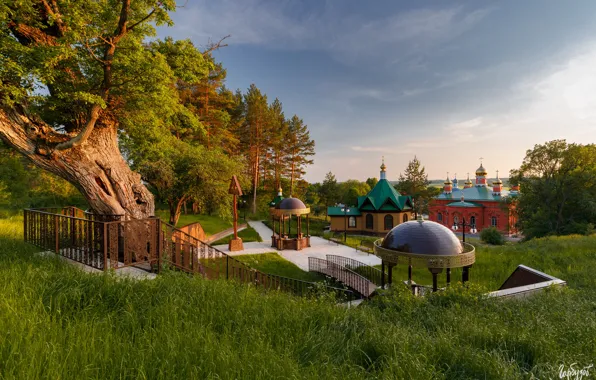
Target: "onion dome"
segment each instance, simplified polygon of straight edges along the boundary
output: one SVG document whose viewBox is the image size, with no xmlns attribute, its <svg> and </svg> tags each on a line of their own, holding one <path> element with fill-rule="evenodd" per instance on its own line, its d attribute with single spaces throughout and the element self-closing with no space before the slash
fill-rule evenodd
<svg viewBox="0 0 596 380">
<path fill-rule="evenodd" d="M 448 186 L 452 185 L 451 180 L 450 182 L 449 177 L 447 177 L 444 183 L 444 185 Z"/>
<path fill-rule="evenodd" d="M 503 183 L 501 179 L 499 177 L 499 172 L 498 169 L 496 173 L 497 173 L 496 181 L 493 182 L 493 184 L 499 184 L 499 185 Z"/>
<path fill-rule="evenodd" d="M 488 174 L 486 170 L 481 163 L 480 167 L 476 170 L 476 176 L 486 176 Z"/>
<path fill-rule="evenodd" d="M 468 188 L 473 186 L 473 182 L 471 180 L 469 176 L 469 172 L 467 178 L 467 179 L 464 184 L 465 186 L 463 187 Z"/>
<path fill-rule="evenodd" d="M 390 250 L 415 254 L 432 255 L 457 255 L 463 252 L 463 246 L 455 235 L 446 227 L 436 222 L 417 220 L 400 224 L 392 229 L 386 236 L 383 241 L 381 247 Z"/>
</svg>

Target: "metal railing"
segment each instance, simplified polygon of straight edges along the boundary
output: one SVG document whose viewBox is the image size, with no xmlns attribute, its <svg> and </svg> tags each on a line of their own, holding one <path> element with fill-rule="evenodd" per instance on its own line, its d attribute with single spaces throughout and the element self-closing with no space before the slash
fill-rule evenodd
<svg viewBox="0 0 596 380">
<path fill-rule="evenodd" d="M 382 272 L 378 269 L 356 260 L 342 256 L 334 255 L 326 255 L 327 261 L 337 264 L 341 266 L 359 274 L 378 286 L 382 286 Z"/>
<path fill-rule="evenodd" d="M 377 287 L 376 285 L 363 276 L 347 268 L 333 262 L 327 261 L 328 260 L 313 257 L 309 257 L 309 271 L 321 273 L 331 277 L 341 282 L 359 294 L 366 298 L 369 298 Z"/>
<path fill-rule="evenodd" d="M 122 221 L 108 221 L 112 216 L 108 216 L 102 221 L 97 220 L 102 218 L 73 207 L 65 208 L 29 209 L 24 210 L 24 240 L 45 250 L 49 250 L 67 258 L 100 270 L 117 269 L 129 266 L 136 266 L 148 270 L 160 270 L 167 266 L 192 274 L 198 274 L 210 279 L 225 279 L 248 283 L 266 289 L 274 289 L 292 293 L 301 296 L 309 296 L 324 293 L 332 293 L 342 300 L 350 301 L 356 298 L 352 291 L 316 283 L 269 274 L 254 269 L 208 244 L 156 218 Z"/>
</svg>

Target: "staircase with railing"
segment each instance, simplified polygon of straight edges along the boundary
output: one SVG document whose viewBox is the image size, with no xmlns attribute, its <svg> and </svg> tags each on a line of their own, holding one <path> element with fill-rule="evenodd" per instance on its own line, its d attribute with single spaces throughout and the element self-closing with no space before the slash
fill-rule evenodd
<svg viewBox="0 0 596 380">
<path fill-rule="evenodd" d="M 360 274 L 345 266 L 343 266 L 335 262 L 314 257 L 309 257 L 309 271 L 314 272 L 321 273 L 333 278 L 347 286 L 363 297 L 368 298 L 373 294 L 377 287 L 372 281 Z"/>
</svg>

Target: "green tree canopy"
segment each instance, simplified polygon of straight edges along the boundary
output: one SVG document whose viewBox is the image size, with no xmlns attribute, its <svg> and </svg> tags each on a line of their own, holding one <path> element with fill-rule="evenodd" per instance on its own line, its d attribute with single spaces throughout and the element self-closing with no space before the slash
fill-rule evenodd
<svg viewBox="0 0 596 380">
<path fill-rule="evenodd" d="M 520 168 L 510 171 L 510 184 L 520 184 L 521 192 L 517 200 L 518 226 L 526 238 L 540 237 L 550 235 L 560 235 L 578 233 L 590 233 L 593 229 L 596 218 L 596 145 L 569 144 L 564 140 L 555 140 L 542 144 L 536 144 L 533 149 L 528 150 Z"/>
</svg>

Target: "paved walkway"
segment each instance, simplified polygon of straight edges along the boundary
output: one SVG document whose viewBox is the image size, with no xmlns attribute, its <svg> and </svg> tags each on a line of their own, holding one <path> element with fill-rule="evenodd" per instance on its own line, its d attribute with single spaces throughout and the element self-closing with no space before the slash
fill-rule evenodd
<svg viewBox="0 0 596 380">
<path fill-rule="evenodd" d="M 227 245 L 216 246 L 216 248 L 231 255 L 256 254 L 271 252 L 278 252 L 281 256 L 295 264 L 303 270 L 308 271 L 308 257 L 316 257 L 324 260 L 328 254 L 342 256 L 354 259 L 369 265 L 380 265 L 381 261 L 377 256 L 360 251 L 344 245 L 334 243 L 319 237 L 311 236 L 311 246 L 300 251 L 290 250 L 277 251 L 275 248 L 271 247 L 271 238 L 273 231 L 267 227 L 264 223 L 251 221 L 249 225 L 256 230 L 263 240 L 263 242 L 254 242 L 244 243 L 244 251 L 234 252 L 229 252 Z"/>
<path fill-rule="evenodd" d="M 206 243 L 210 244 L 230 235 L 231 235 L 235 232 L 234 231 L 233 227 L 232 227 L 225 230 L 212 235 L 206 238 L 205 241 Z M 247 224 L 242 224 L 237 226 L 237 230 L 238 232 L 247 228 Z"/>
</svg>

